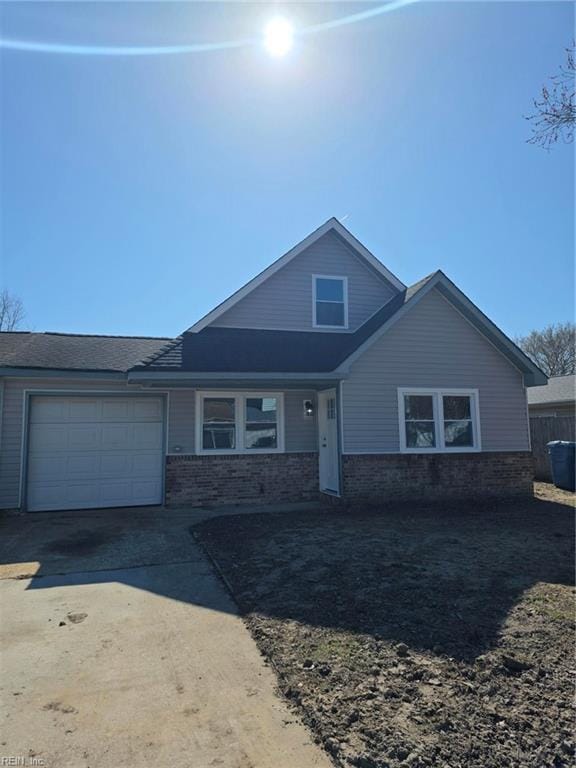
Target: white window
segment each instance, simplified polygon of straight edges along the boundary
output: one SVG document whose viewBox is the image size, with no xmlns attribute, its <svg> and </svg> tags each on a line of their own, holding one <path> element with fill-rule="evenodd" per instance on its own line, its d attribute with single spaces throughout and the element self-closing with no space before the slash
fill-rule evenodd
<svg viewBox="0 0 576 768">
<path fill-rule="evenodd" d="M 283 398 L 281 393 L 266 394 L 260 393 L 200 392 L 197 396 L 197 444 L 199 453 L 272 452 L 283 452 Z"/>
<path fill-rule="evenodd" d="M 348 314 L 347 277 L 313 275 L 313 326 L 319 328 L 341 328 L 346 329 L 348 325 Z"/>
<path fill-rule="evenodd" d="M 398 403 L 400 438 L 400 447 L 402 452 L 465 452 L 481 450 L 478 390 L 449 390 L 413 388 L 400 388 L 398 392 Z"/>
</svg>

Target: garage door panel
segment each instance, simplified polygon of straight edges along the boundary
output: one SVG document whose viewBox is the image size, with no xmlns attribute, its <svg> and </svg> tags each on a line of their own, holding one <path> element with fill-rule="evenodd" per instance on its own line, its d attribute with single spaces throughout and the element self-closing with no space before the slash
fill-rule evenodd
<svg viewBox="0 0 576 768">
<path fill-rule="evenodd" d="M 28 464 L 28 479 L 30 482 L 39 481 L 48 481 L 55 477 L 61 476 L 65 466 L 66 460 L 65 456 L 57 455 L 40 454 L 29 457 Z"/>
<path fill-rule="evenodd" d="M 153 499 L 157 497 L 161 492 L 161 481 L 145 480 L 140 481 L 134 481 L 132 485 L 132 493 L 138 504 L 150 504 L 154 503 Z"/>
<path fill-rule="evenodd" d="M 132 456 L 128 453 L 116 452 L 111 454 L 103 454 L 101 457 L 100 473 L 102 478 L 125 477 L 132 475 Z"/>
<path fill-rule="evenodd" d="M 102 427 L 98 424 L 69 424 L 67 430 L 68 439 L 66 448 L 69 450 L 95 450 L 101 448 L 101 436 L 100 431 Z"/>
<path fill-rule="evenodd" d="M 108 506 L 121 505 L 135 502 L 132 501 L 132 481 L 125 479 L 107 480 L 102 482 L 100 486 L 101 503 Z"/>
<path fill-rule="evenodd" d="M 163 435 L 163 404 L 160 398 L 55 397 L 32 397 L 30 411 L 27 500 L 29 510 L 73 509 L 162 503 L 162 482 L 164 466 Z"/>
<path fill-rule="evenodd" d="M 39 451 L 53 451 L 66 450 L 68 447 L 68 428 L 64 425 L 48 425 L 41 423 L 30 424 L 29 435 L 29 440 L 30 446 L 34 445 L 34 450 Z"/>
<path fill-rule="evenodd" d="M 98 483 L 87 481 L 61 482 L 30 483 L 28 487 L 28 504 L 30 509 L 39 510 L 62 509 L 78 509 L 88 507 L 96 507 L 100 505 L 98 487 Z"/>
<path fill-rule="evenodd" d="M 132 477 L 136 478 L 147 477 L 151 476 L 154 470 L 162 460 L 162 452 L 149 452 L 147 453 L 140 453 L 132 455 Z"/>
<path fill-rule="evenodd" d="M 62 508 L 58 506 L 61 503 L 62 495 L 65 489 L 62 483 L 29 483 L 28 488 L 27 497 L 28 505 L 30 509 L 40 510 Z"/>
<path fill-rule="evenodd" d="M 132 424 L 111 424 L 105 423 L 100 425 L 101 433 L 101 447 L 104 451 L 108 449 L 121 450 L 140 447 L 134 444 L 134 429 Z"/>
<path fill-rule="evenodd" d="M 97 503 L 99 499 L 99 488 L 97 482 L 88 480 L 70 482 L 65 483 L 65 502 L 68 507 L 79 508 L 85 504 Z"/>
<path fill-rule="evenodd" d="M 108 401 L 103 403 L 102 408 L 102 421 L 129 421 L 133 420 L 133 407 L 128 399 L 113 398 Z"/>
<path fill-rule="evenodd" d="M 68 404 L 62 398 L 50 397 L 41 398 L 36 396 L 34 408 L 30 415 L 30 424 L 52 422 L 61 422 L 68 411 Z"/>
<path fill-rule="evenodd" d="M 56 477 L 63 482 L 78 479 L 86 479 L 99 477 L 101 460 L 99 454 L 93 453 L 71 455 L 62 453 L 57 455 L 41 454 L 30 455 L 28 466 L 28 477 L 31 482 L 48 481 Z"/>
<path fill-rule="evenodd" d="M 68 407 L 68 420 L 72 421 L 93 422 L 99 420 L 101 409 L 100 401 L 94 399 L 81 397 L 76 399 L 70 399 Z"/>
<path fill-rule="evenodd" d="M 134 408 L 133 417 L 134 421 L 158 421 L 162 419 L 162 405 L 161 401 L 151 399 L 147 401 L 143 400 L 134 401 L 133 408 Z"/>
<path fill-rule="evenodd" d="M 142 424 L 134 424 L 133 442 L 143 449 L 150 449 L 162 444 L 162 423 L 144 423 Z"/>
</svg>

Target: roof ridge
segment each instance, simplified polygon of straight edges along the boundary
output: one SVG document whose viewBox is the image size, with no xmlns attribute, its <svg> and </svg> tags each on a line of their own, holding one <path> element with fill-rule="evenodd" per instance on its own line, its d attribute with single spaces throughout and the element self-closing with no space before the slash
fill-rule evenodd
<svg viewBox="0 0 576 768">
<path fill-rule="evenodd" d="M 106 338 L 129 339 L 153 340 L 166 341 L 171 341 L 173 337 L 144 336 L 134 335 L 110 334 L 80 333 L 57 332 L 49 331 L 33 332 L 28 331 L 24 332 L 33 336 L 44 336 L 48 335 L 55 336 L 73 337 Z"/>
</svg>

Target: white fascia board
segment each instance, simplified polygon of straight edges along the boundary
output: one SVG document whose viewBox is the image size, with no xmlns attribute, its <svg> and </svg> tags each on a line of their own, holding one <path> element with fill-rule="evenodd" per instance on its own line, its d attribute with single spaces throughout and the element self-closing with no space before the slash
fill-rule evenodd
<svg viewBox="0 0 576 768">
<path fill-rule="evenodd" d="M 395 287 L 399 290 L 405 290 L 405 285 L 374 256 L 335 218 L 331 218 L 255 277 L 193 325 L 185 332 L 199 332 L 231 308 L 274 274 L 281 269 L 315 242 L 330 231 L 334 231 L 361 257 L 378 273 L 384 277 Z"/>
<path fill-rule="evenodd" d="M 523 373 L 526 386 L 531 386 L 544 384 L 548 381 L 543 373 L 484 313 L 479 310 L 457 286 L 439 270 L 428 282 L 409 299 L 401 309 L 397 312 L 348 357 L 340 365 L 335 371 L 340 372 L 348 372 L 353 362 L 425 296 L 434 288 L 439 288 L 442 296 L 448 300 L 453 299 L 455 309 L 460 312 L 464 309 L 468 315 L 467 319 L 471 322 L 478 332 L 485 336 L 494 347 L 496 339 L 498 343 L 497 349 L 503 354 Z"/>
<path fill-rule="evenodd" d="M 391 271 L 386 268 L 382 262 L 378 259 L 347 229 L 336 219 L 334 218 L 327 222 L 332 224 L 331 228 L 378 273 L 391 283 L 396 289 L 400 291 L 404 290 L 407 286 L 398 279 Z"/>
</svg>

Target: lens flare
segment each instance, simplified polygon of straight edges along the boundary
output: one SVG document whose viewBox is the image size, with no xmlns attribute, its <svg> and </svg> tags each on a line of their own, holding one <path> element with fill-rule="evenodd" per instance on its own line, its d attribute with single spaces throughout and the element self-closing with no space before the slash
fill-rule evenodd
<svg viewBox="0 0 576 768">
<path fill-rule="evenodd" d="M 257 37 L 201 43 L 192 43 L 173 45 L 114 46 L 51 42 L 5 38 L 0 38 L 0 49 L 26 53 L 60 54 L 67 55 L 137 57 L 204 53 L 243 48 L 259 44 L 261 40 Z M 310 36 L 348 25 L 363 22 L 378 16 L 399 10 L 407 6 L 428 1 L 426 0 L 392 0 L 385 4 L 349 15 L 340 17 L 303 28 L 295 32 L 292 24 L 287 19 L 277 18 L 269 22 L 264 31 L 264 44 L 271 56 L 285 56 L 293 46 L 294 38 Z"/>
<path fill-rule="evenodd" d="M 281 57 L 287 54 L 293 46 L 294 38 L 294 30 L 293 26 L 287 19 L 281 18 L 277 18 L 270 21 L 266 26 L 264 30 L 264 45 L 269 54 L 275 57 Z"/>
</svg>

